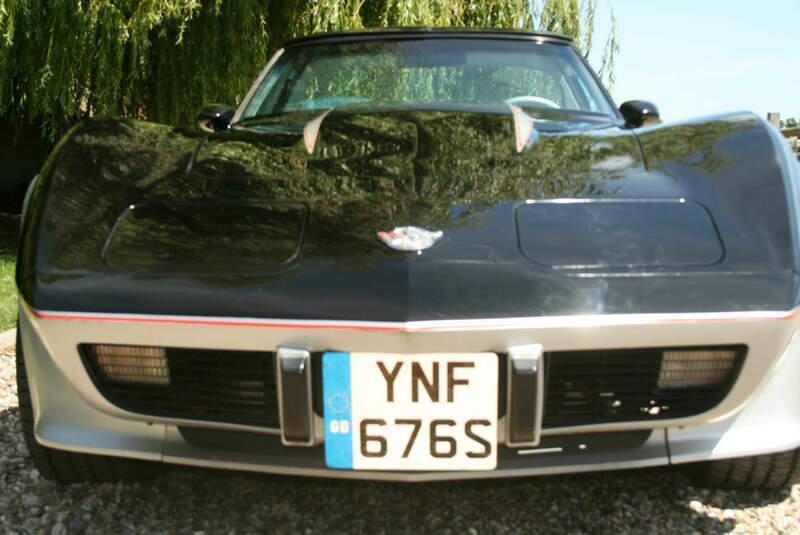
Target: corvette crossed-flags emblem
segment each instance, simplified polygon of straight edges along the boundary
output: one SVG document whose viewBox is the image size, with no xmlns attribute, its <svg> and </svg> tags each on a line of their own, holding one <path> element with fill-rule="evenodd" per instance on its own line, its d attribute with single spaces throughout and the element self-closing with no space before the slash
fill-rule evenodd
<svg viewBox="0 0 800 535">
<path fill-rule="evenodd" d="M 388 232 L 383 231 L 376 233 L 381 241 L 389 247 L 396 250 L 409 252 L 414 251 L 418 252 L 427 249 L 431 247 L 442 238 L 443 234 L 442 230 L 434 231 L 430 231 L 422 228 L 411 226 L 398 227 Z"/>
</svg>

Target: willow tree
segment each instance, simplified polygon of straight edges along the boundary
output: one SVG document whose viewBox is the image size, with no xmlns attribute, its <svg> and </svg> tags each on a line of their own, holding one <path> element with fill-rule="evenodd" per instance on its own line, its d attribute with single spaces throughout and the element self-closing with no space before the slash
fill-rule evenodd
<svg viewBox="0 0 800 535">
<path fill-rule="evenodd" d="M 358 28 L 417 25 L 533 29 L 559 32 L 572 37 L 585 56 L 592 50 L 596 0 L 165 0 L 0 0 L 0 115 L 15 121 L 41 124 L 49 135 L 54 135 L 61 126 L 83 116 L 94 115 L 135 117 L 171 124 L 187 124 L 205 102 L 239 103 L 247 88 L 273 51 L 286 39 L 302 34 Z M 613 63 L 618 47 L 612 30 L 605 43 L 599 72 L 613 82 Z"/>
</svg>

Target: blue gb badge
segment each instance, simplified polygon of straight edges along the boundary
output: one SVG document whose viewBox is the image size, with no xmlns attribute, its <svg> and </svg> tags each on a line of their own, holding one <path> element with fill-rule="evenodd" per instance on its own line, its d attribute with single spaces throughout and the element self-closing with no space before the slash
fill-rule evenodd
<svg viewBox="0 0 800 535">
<path fill-rule="evenodd" d="M 327 467 L 341 469 L 353 469 L 352 434 L 351 389 L 350 353 L 329 352 L 324 354 L 322 363 L 325 431 L 325 455 Z"/>
</svg>

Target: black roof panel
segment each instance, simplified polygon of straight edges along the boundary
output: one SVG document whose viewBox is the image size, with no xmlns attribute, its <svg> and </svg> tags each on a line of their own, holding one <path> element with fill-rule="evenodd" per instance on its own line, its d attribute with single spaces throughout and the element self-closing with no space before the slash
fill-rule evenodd
<svg viewBox="0 0 800 535">
<path fill-rule="evenodd" d="M 570 38 L 557 33 L 502 29 L 440 28 L 425 26 L 417 27 L 385 28 L 358 30 L 315 34 L 297 38 L 288 41 L 282 46 L 286 47 L 317 42 L 340 42 L 389 39 L 466 38 L 513 39 L 543 41 L 561 44 L 568 44 L 574 41 Z"/>
</svg>

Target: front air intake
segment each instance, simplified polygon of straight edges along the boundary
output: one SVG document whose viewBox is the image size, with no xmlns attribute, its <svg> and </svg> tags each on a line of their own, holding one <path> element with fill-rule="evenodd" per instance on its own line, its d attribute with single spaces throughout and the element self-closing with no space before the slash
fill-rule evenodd
<svg viewBox="0 0 800 535">
<path fill-rule="evenodd" d="M 722 401 L 734 383 L 746 353 L 746 346 L 690 348 L 656 348 L 554 352 L 546 354 L 546 394 L 543 428 L 551 428 L 608 423 L 670 419 L 696 415 L 711 409 Z"/>
<path fill-rule="evenodd" d="M 86 367 L 100 392 L 113 404 L 128 411 L 151 416 L 238 424 L 274 428 L 279 428 L 277 401 L 275 389 L 274 354 L 269 352 L 215 350 L 103 344 L 83 344 L 79 347 Z"/>
</svg>

